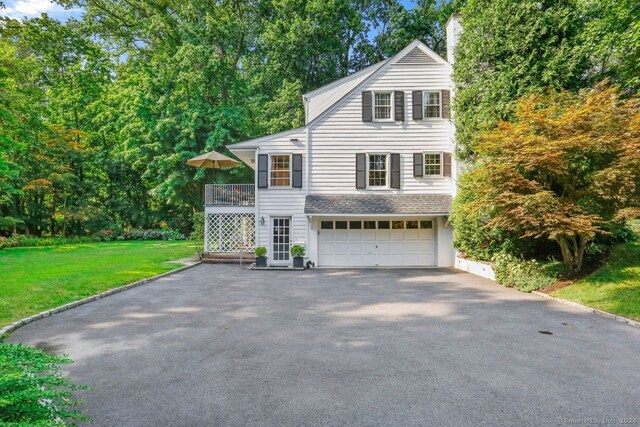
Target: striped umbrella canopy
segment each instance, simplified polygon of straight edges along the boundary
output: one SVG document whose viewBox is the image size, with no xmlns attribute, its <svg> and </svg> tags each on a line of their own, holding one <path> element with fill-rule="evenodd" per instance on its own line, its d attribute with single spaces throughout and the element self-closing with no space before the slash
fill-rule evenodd
<svg viewBox="0 0 640 427">
<path fill-rule="evenodd" d="M 210 151 L 212 152 L 205 153 L 188 160 L 186 163 L 191 166 L 205 168 L 218 169 L 236 167 L 242 163 L 215 151 Z"/>
</svg>

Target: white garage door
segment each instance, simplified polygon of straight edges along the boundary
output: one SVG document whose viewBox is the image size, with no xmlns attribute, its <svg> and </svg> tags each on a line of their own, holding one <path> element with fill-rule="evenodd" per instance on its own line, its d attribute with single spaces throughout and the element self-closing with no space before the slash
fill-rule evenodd
<svg viewBox="0 0 640 427">
<path fill-rule="evenodd" d="M 435 246 L 433 228 L 433 222 L 429 220 L 327 220 L 320 221 L 319 240 L 319 266 L 435 266 Z"/>
</svg>

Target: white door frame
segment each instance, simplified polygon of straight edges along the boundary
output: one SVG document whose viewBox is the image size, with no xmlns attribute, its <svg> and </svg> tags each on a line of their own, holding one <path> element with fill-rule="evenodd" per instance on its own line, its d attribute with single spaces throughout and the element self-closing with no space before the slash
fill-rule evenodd
<svg viewBox="0 0 640 427">
<path fill-rule="evenodd" d="M 289 250 L 290 250 L 292 243 L 292 216 L 271 216 L 269 220 L 269 225 L 270 229 L 269 234 L 269 251 L 271 252 L 271 256 L 269 257 L 270 265 L 292 265 L 292 258 L 289 251 L 287 251 L 288 260 L 275 260 L 274 239 L 274 220 L 288 220 L 288 224 Z"/>
</svg>

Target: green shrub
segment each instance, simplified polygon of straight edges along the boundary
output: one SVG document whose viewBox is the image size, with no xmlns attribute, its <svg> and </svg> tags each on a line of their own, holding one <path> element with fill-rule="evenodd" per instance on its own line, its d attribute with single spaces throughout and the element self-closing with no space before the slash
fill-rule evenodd
<svg viewBox="0 0 640 427">
<path fill-rule="evenodd" d="M 256 257 L 261 257 L 266 256 L 267 252 L 267 248 L 263 246 L 259 246 L 255 248 L 255 253 Z"/>
<path fill-rule="evenodd" d="M 6 248 L 17 247 L 49 246 L 57 245 L 70 244 L 86 243 L 94 241 L 94 238 L 90 237 L 75 237 L 71 238 L 53 237 L 37 237 L 22 235 L 17 235 L 8 238 L 0 237 L 0 249 Z"/>
<path fill-rule="evenodd" d="M 303 246 L 299 245 L 293 245 L 290 250 L 291 255 L 294 257 L 303 257 L 305 254 L 305 249 Z"/>
<path fill-rule="evenodd" d="M 521 239 L 511 233 L 505 232 L 495 227 L 490 229 L 485 227 L 490 220 L 490 211 L 478 212 L 472 208 L 472 203 L 478 197 L 475 188 L 476 184 L 468 174 L 463 174 L 459 180 L 459 192 L 453 202 L 452 211 L 449 220 L 453 225 L 454 240 L 453 244 L 456 249 L 469 258 L 481 261 L 490 261 L 494 255 L 501 252 L 516 253 L 521 253 L 520 245 L 524 243 Z"/>
<path fill-rule="evenodd" d="M 563 264 L 559 262 L 550 262 L 544 263 L 534 260 L 527 260 L 505 253 L 500 253 L 493 256 L 494 269 L 497 282 L 508 287 L 513 287 L 524 292 L 530 292 L 536 290 L 542 289 L 556 282 L 564 270 Z"/>
<path fill-rule="evenodd" d="M 191 240 L 200 241 L 204 241 L 204 232 L 205 234 L 204 225 L 204 212 L 198 212 L 193 214 L 193 222 L 192 231 L 190 237 Z"/>
<path fill-rule="evenodd" d="M 87 388 L 70 382 L 61 372 L 59 365 L 73 363 L 70 359 L 51 355 L 31 347 L 6 343 L 0 343 L 0 425 L 24 425 L 51 426 L 64 425 L 70 421 L 89 422 L 88 418 L 84 417 L 76 407 L 78 403 L 75 399 L 75 390 Z"/>
</svg>

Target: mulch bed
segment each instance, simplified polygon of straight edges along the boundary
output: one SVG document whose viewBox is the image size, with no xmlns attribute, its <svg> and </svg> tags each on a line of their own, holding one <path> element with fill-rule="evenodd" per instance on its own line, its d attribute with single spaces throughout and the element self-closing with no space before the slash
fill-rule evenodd
<svg viewBox="0 0 640 427">
<path fill-rule="evenodd" d="M 539 291 L 546 294 L 551 294 L 551 293 L 568 286 L 574 283 L 577 279 L 573 278 L 575 279 L 560 280 L 543 289 Z"/>
</svg>

